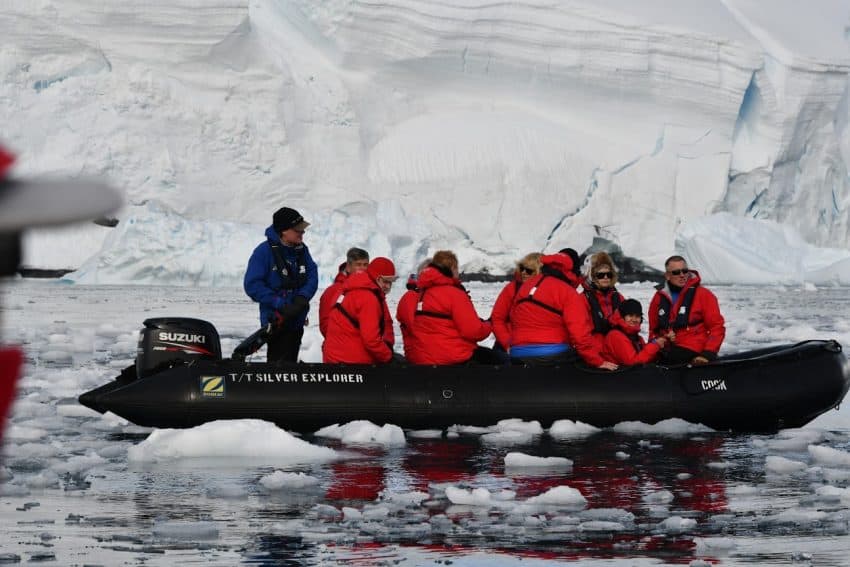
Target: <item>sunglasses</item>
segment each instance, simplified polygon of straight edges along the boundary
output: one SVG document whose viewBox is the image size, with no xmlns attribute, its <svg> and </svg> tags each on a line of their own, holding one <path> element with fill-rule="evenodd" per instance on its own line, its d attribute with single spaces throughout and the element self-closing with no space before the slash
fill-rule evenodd
<svg viewBox="0 0 850 567">
<path fill-rule="evenodd" d="M 674 276 L 686 275 L 689 273 L 689 269 L 686 268 L 684 269 L 671 270 L 669 273 Z"/>
<path fill-rule="evenodd" d="M 520 266 L 519 269 L 520 272 L 527 275 L 534 275 L 535 271 L 534 269 L 524 266 Z"/>
<path fill-rule="evenodd" d="M 613 277 L 613 273 L 611 272 L 599 272 L 594 275 L 595 278 L 600 279 L 609 279 Z"/>
</svg>

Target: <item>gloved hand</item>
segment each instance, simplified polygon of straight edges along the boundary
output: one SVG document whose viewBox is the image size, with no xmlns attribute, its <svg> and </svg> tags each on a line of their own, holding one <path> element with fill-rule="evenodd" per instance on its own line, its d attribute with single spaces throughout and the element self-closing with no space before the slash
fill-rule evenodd
<svg viewBox="0 0 850 567">
<path fill-rule="evenodd" d="M 300 317 L 307 310 L 309 303 L 307 299 L 300 295 L 296 295 L 291 303 L 282 307 L 276 314 L 280 314 L 285 320 L 291 320 Z"/>
</svg>

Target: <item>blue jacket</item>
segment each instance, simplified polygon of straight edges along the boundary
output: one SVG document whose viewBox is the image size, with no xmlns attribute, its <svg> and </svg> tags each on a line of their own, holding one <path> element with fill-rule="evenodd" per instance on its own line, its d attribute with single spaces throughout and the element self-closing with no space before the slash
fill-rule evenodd
<svg viewBox="0 0 850 567">
<path fill-rule="evenodd" d="M 299 249 L 303 250 L 306 273 L 306 279 L 302 286 L 292 289 L 284 289 L 284 282 L 276 267 L 275 259 L 270 243 L 281 243 L 280 239 L 272 225 L 265 230 L 267 240 L 256 247 L 249 260 L 243 283 L 244 290 L 253 300 L 259 303 L 261 325 L 268 323 L 274 311 L 293 302 L 295 295 L 301 295 L 309 301 L 317 291 L 318 283 L 318 271 L 306 245 L 298 247 L 284 246 L 279 247 L 291 277 L 297 278 Z M 297 320 L 286 322 L 286 329 L 296 329 L 305 325 L 307 312 Z"/>
</svg>

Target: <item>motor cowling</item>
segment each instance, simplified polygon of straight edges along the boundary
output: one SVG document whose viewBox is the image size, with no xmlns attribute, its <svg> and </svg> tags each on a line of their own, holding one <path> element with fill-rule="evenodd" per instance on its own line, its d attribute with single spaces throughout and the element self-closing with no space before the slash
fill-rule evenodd
<svg viewBox="0 0 850 567">
<path fill-rule="evenodd" d="M 151 375 L 164 368 L 177 363 L 188 362 L 199 359 L 222 360 L 219 335 L 215 327 L 207 321 L 191 318 L 170 317 L 168 318 L 153 318 L 145 320 L 139 336 L 136 361 L 137 378 L 143 378 Z"/>
</svg>

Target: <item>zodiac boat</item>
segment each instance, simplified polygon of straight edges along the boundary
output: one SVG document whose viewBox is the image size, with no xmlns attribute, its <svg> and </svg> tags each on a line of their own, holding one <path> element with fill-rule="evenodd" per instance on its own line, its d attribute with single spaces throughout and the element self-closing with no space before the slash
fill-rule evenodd
<svg viewBox="0 0 850 567">
<path fill-rule="evenodd" d="M 184 428 L 215 420 L 251 418 L 266 420 L 290 431 L 311 432 L 328 425 L 362 419 L 414 429 L 444 428 L 455 424 L 487 426 L 509 417 L 540 421 L 545 428 L 556 420 L 569 419 L 604 427 L 625 421 L 655 422 L 675 417 L 721 430 L 762 433 L 801 426 L 840 404 L 850 385 L 850 365 L 837 340 L 814 340 L 735 353 L 703 366 L 675 366 L 647 365 L 611 372 L 592 369 L 582 364 L 554 367 L 460 365 L 456 366 L 422 366 L 405 364 L 359 365 L 249 362 L 238 357 L 222 358 L 218 333 L 210 322 L 185 318 L 146 319 L 139 340 L 136 363 L 123 370 L 113 381 L 79 396 L 81 404 L 103 413 L 109 411 L 141 426 Z"/>
</svg>

